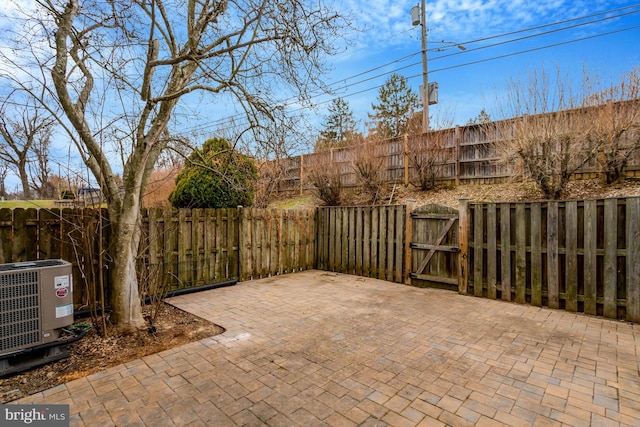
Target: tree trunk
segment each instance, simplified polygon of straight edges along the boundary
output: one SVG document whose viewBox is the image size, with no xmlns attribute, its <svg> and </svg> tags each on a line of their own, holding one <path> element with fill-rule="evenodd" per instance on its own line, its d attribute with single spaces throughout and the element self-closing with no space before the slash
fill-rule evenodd
<svg viewBox="0 0 640 427">
<path fill-rule="evenodd" d="M 112 225 L 112 238 L 111 255 L 113 259 L 112 286 L 111 302 L 113 310 L 112 321 L 124 333 L 145 327 L 145 323 L 142 314 L 138 280 L 136 270 L 136 261 L 141 233 L 139 225 L 139 203 L 123 203 L 121 212 L 116 214 L 118 219 Z M 130 199 L 136 199 L 132 195 Z"/>
<path fill-rule="evenodd" d="M 29 178 L 26 169 L 26 162 L 20 162 L 19 167 L 19 172 L 21 184 L 23 191 L 23 199 L 27 200 L 31 199 L 31 190 L 29 186 Z"/>
</svg>

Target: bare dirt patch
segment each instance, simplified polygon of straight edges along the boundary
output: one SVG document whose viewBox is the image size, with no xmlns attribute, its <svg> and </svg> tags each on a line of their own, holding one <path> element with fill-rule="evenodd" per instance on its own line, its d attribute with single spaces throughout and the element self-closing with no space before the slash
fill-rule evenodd
<svg viewBox="0 0 640 427">
<path fill-rule="evenodd" d="M 111 329 L 107 337 L 100 337 L 93 327 L 81 341 L 67 345 L 70 357 L 0 380 L 0 403 L 5 403 L 111 367 L 171 348 L 222 333 L 224 329 L 203 319 L 164 303 L 154 325 L 156 329 L 155 333 L 144 330 L 128 335 L 118 335 Z"/>
</svg>

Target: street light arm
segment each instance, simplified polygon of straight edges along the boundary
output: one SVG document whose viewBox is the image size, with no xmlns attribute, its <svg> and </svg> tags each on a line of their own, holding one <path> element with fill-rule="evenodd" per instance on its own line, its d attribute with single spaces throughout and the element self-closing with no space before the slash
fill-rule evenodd
<svg viewBox="0 0 640 427">
<path fill-rule="evenodd" d="M 466 51 L 466 47 L 464 45 L 454 42 L 443 40 L 442 40 L 438 42 L 431 42 L 434 43 L 447 44 L 451 46 L 454 46 L 458 48 L 463 51 Z"/>
</svg>

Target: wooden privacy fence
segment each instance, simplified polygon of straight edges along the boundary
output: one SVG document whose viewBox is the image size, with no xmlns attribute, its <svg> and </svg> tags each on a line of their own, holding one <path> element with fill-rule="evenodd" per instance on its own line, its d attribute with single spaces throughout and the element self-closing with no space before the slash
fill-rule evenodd
<svg viewBox="0 0 640 427">
<path fill-rule="evenodd" d="M 315 251 L 316 241 L 316 215 L 314 210 L 272 210 L 264 209 L 245 208 L 239 209 L 240 239 L 240 280 L 248 280 L 315 268 L 316 255 Z"/>
<path fill-rule="evenodd" d="M 168 290 L 198 286 L 233 279 L 245 280 L 315 268 L 315 211 L 283 211 L 238 208 L 240 209 L 185 209 L 181 210 L 149 209 L 143 211 L 142 224 L 143 237 L 139 258 L 140 272 L 145 280 L 156 280 Z M 101 270 L 108 284 L 110 261 L 106 253 L 109 243 L 109 222 L 107 209 L 0 209 L 0 263 L 7 263 L 56 258 L 61 258 L 73 263 L 74 301 L 77 307 L 84 306 L 94 300 Z"/>
<path fill-rule="evenodd" d="M 185 209 L 177 210 L 155 208 L 143 210 L 143 228 L 145 235 L 142 251 L 142 258 L 151 278 L 159 279 L 165 290 L 170 290 L 203 285 L 239 277 L 239 217 L 237 209 Z"/>
<path fill-rule="evenodd" d="M 554 202 L 514 203 L 462 203 L 461 209 L 468 213 L 461 221 L 461 238 L 468 241 L 468 252 L 461 241 L 463 259 L 468 258 L 468 276 L 461 277 L 461 292 L 478 296 L 548 307 L 640 322 L 640 198 L 635 198 Z"/>
<path fill-rule="evenodd" d="M 439 182 L 450 184 L 479 184 L 508 182 L 514 179 L 522 179 L 524 172 L 521 162 L 504 161 L 504 156 L 498 143 L 505 140 L 501 128 L 516 120 L 510 119 L 495 123 L 502 123 L 496 127 L 484 124 L 470 125 L 434 131 L 344 147 L 277 160 L 269 163 L 282 174 L 278 179 L 277 191 L 284 192 L 302 191 L 314 188 L 308 177 L 310 172 L 315 168 L 330 169 L 339 173 L 343 187 L 357 187 L 359 183 L 353 164 L 358 157 L 367 156 L 380 172 L 380 179 L 387 184 L 419 184 L 419 174 L 415 163 L 411 159 L 417 157 L 432 157 L 435 150 L 437 159 L 433 168 Z M 627 157 L 628 161 L 625 171 L 625 177 L 640 177 L 640 147 L 635 147 Z M 603 172 L 593 158 L 573 175 L 576 179 L 597 177 Z M 629 103 L 629 108 L 637 108 L 637 100 Z M 631 138 L 637 138 L 637 131 Z M 581 114 L 579 109 L 575 114 Z"/>
<path fill-rule="evenodd" d="M 404 279 L 405 247 L 405 229 L 406 215 L 405 206 L 398 205 L 394 206 L 336 207 L 317 207 L 317 268 L 321 270 L 351 274 L 402 283 Z"/>
<path fill-rule="evenodd" d="M 92 209 L 20 209 L 0 209 L 0 263 L 20 262 L 47 259 L 64 259 L 72 263 L 74 301 L 78 306 L 82 306 L 95 296 L 101 267 L 106 281 L 109 277 L 108 263 L 100 264 L 101 247 L 108 248 L 109 223 L 105 220 L 106 210 Z"/>
<path fill-rule="evenodd" d="M 166 289 L 178 289 L 234 279 L 247 280 L 315 268 L 422 286 L 444 284 L 466 294 L 640 322 L 640 197 L 602 200 L 501 203 L 479 203 L 462 200 L 459 211 L 432 205 L 416 208 L 412 206 L 323 207 L 305 211 L 288 211 L 245 208 L 177 210 L 151 209 L 144 211 L 142 224 L 144 237 L 139 260 L 143 272 L 154 274 Z M 0 209 L 0 263 L 60 258 L 73 262 L 75 304 L 80 307 L 93 301 L 101 271 L 108 278 L 110 263 L 105 251 L 109 243 L 109 222 L 106 210 L 80 209 Z"/>
</svg>

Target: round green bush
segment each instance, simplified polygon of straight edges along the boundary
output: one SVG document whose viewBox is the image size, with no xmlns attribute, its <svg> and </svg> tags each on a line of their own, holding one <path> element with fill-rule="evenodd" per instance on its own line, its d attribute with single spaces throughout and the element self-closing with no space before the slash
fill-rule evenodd
<svg viewBox="0 0 640 427">
<path fill-rule="evenodd" d="M 170 195 L 169 200 L 175 208 L 234 208 L 240 205 L 249 206 L 253 205 L 254 191 L 254 184 L 257 179 L 257 170 L 252 159 L 236 151 L 227 140 L 219 138 L 214 138 L 205 142 L 201 149 L 196 149 L 190 156 L 185 168 L 176 179 L 176 187 Z"/>
</svg>

